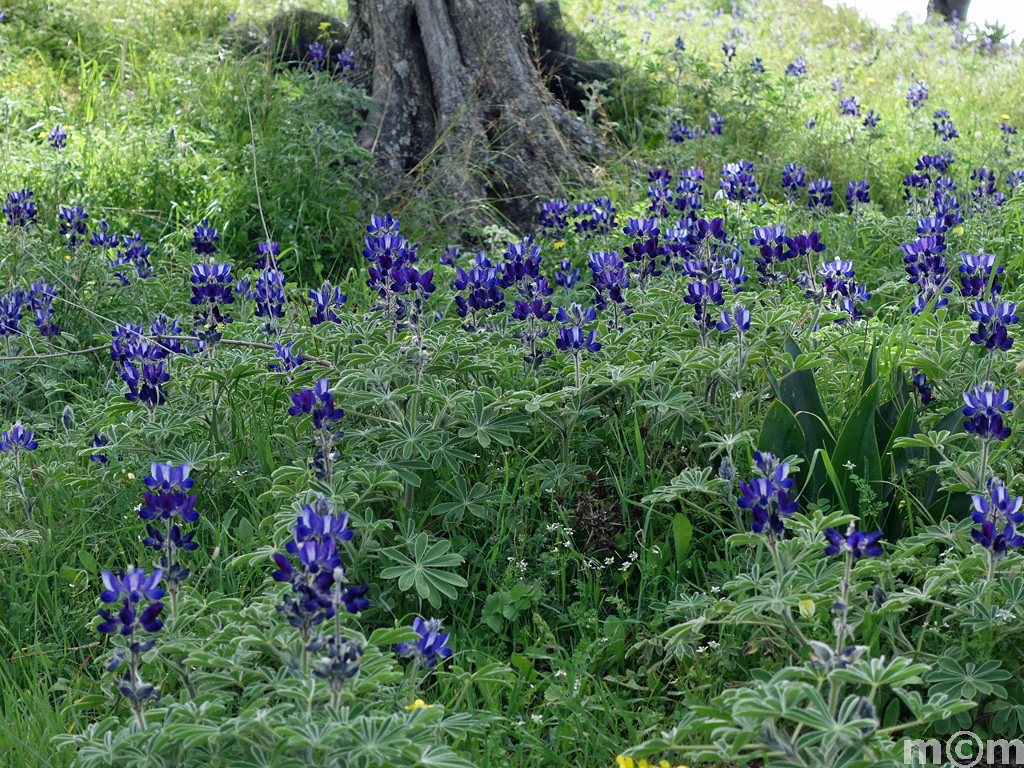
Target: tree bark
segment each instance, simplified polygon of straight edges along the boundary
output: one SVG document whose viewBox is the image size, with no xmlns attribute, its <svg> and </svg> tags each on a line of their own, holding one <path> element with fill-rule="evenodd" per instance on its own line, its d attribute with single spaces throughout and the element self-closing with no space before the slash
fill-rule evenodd
<svg viewBox="0 0 1024 768">
<path fill-rule="evenodd" d="M 477 221 L 503 218 L 517 225 L 526 223 L 535 212 L 537 198 L 558 196 L 564 184 L 582 181 L 585 175 L 581 154 L 596 152 L 599 147 L 580 122 L 543 87 L 522 35 L 511 0 L 349 0 L 350 48 L 355 51 L 357 72 L 368 81 L 375 106 L 359 139 L 390 171 L 412 181 L 413 185 L 455 207 L 455 217 Z"/>
<path fill-rule="evenodd" d="M 966 21 L 970 0 L 929 0 L 929 11 L 943 16 L 947 21 L 951 22 L 955 19 L 962 23 Z"/>
</svg>

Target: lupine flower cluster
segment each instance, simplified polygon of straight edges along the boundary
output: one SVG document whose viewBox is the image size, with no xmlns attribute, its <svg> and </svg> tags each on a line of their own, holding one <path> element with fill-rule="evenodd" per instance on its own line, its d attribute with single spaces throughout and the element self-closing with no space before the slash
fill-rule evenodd
<svg viewBox="0 0 1024 768">
<path fill-rule="evenodd" d="M 555 319 L 551 311 L 551 301 L 546 299 L 554 292 L 545 277 L 528 277 L 517 284 L 517 292 L 521 298 L 514 300 L 512 314 L 514 320 L 527 322 L 527 329 L 513 333 L 513 337 L 522 340 L 528 351 L 524 359 L 528 366 L 535 368 L 545 359 L 551 355 L 550 351 L 538 351 L 536 342 L 548 336 L 548 330 L 542 325 Z"/>
<path fill-rule="evenodd" d="M 912 243 L 900 245 L 904 255 L 903 259 L 910 283 L 916 287 L 918 294 L 910 310 L 915 314 L 921 314 L 927 306 L 931 305 L 933 312 L 948 305 L 947 295 L 954 289 L 949 280 L 949 275 L 945 260 L 942 254 L 946 247 L 943 234 L 925 234 Z M 925 220 L 920 220 L 918 232 L 934 231 L 931 224 Z M 945 232 L 945 227 L 940 224 L 938 228 Z"/>
<path fill-rule="evenodd" d="M 933 122 L 933 130 L 936 136 L 945 142 L 947 142 L 959 137 L 959 134 L 951 118 L 950 120 L 948 110 L 937 110 L 934 114 L 937 122 Z"/>
<path fill-rule="evenodd" d="M 617 251 L 597 251 L 589 254 L 590 258 L 588 264 L 592 274 L 592 286 L 595 292 L 595 304 L 598 309 L 604 310 L 611 304 L 613 312 L 613 317 L 609 324 L 612 329 L 619 329 L 620 315 L 632 315 L 632 309 L 626 302 L 626 291 L 630 285 L 627 267 Z"/>
<path fill-rule="evenodd" d="M 796 252 L 788 247 L 785 235 L 785 226 L 777 225 L 772 227 L 760 228 L 755 228 L 749 243 L 759 249 L 759 255 L 754 257 L 759 282 L 769 287 L 774 288 L 789 279 L 789 275 L 782 271 L 782 267 L 785 261 L 795 257 Z"/>
<path fill-rule="evenodd" d="M 195 510 L 197 495 L 188 493 L 195 483 L 189 476 L 191 468 L 188 463 L 177 466 L 167 463 L 152 463 L 151 474 L 144 479 L 144 483 L 149 490 L 144 493 L 144 503 L 139 510 L 139 517 L 146 522 L 147 537 L 143 541 L 143 545 L 153 549 L 159 554 L 158 563 L 174 601 L 179 587 L 189 576 L 190 570 L 177 560 L 177 552 L 182 551 L 194 551 L 199 545 L 194 541 L 195 529 L 183 534 L 179 524 L 193 524 L 199 517 L 199 512 Z"/>
<path fill-rule="evenodd" d="M 782 174 L 782 184 L 783 190 L 787 198 L 792 202 L 798 202 L 800 198 L 802 189 L 806 187 L 805 170 L 803 166 L 799 166 L 795 163 L 790 163 L 784 166 Z"/>
<path fill-rule="evenodd" d="M 580 355 L 584 350 L 594 353 L 601 349 L 601 344 L 596 341 L 596 329 L 592 329 L 588 332 L 584 329 L 595 322 L 597 318 L 594 306 L 585 307 L 573 302 L 568 310 L 560 305 L 554 319 L 562 326 L 558 331 L 556 346 L 560 351 L 567 352 L 573 357 L 575 370 L 575 383 L 577 390 L 581 385 Z"/>
<path fill-rule="evenodd" d="M 785 75 L 789 77 L 798 77 L 806 74 L 806 59 L 802 56 L 797 56 L 794 61 L 787 65 L 785 72 Z"/>
<path fill-rule="evenodd" d="M 501 278 L 489 259 L 481 251 L 471 263 L 471 268 L 467 271 L 460 267 L 456 267 L 456 277 L 451 285 L 462 294 L 455 297 L 456 311 L 461 318 L 469 318 L 466 329 L 474 332 L 481 330 L 478 315 L 492 311 L 501 312 L 505 307 L 505 297 Z"/>
<path fill-rule="evenodd" d="M 1017 532 L 1019 527 L 1024 521 L 1024 513 L 1022 509 L 1024 498 L 1011 496 L 1009 490 L 999 477 L 991 477 L 987 483 L 987 495 L 978 494 L 972 495 L 973 512 L 972 519 L 978 527 L 972 529 L 972 538 L 980 545 L 987 550 L 994 559 L 1005 555 L 1008 549 L 1024 547 L 1024 536 Z"/>
<path fill-rule="evenodd" d="M 928 98 L 929 94 L 928 85 L 919 79 L 917 82 L 911 85 L 906 94 L 906 100 L 909 108 L 915 111 L 921 107 Z"/>
<path fill-rule="evenodd" d="M 254 286 L 243 291 L 239 287 L 239 293 L 256 304 L 255 316 L 263 319 L 259 327 L 260 331 L 271 336 L 279 334 L 275 321 L 285 317 L 285 277 L 277 262 L 280 251 L 277 243 L 273 242 L 259 243 L 260 262 L 262 269 Z"/>
<path fill-rule="evenodd" d="M 716 195 L 716 199 L 725 199 L 737 202 L 743 202 L 762 201 L 761 191 L 755 180 L 753 172 L 753 164 L 748 161 L 726 164 L 721 172 L 720 188 Z"/>
<path fill-rule="evenodd" d="M 347 295 L 342 293 L 340 288 L 332 286 L 331 283 L 325 281 L 319 290 L 309 288 L 309 297 L 313 303 L 313 312 L 310 318 L 310 323 L 314 326 L 328 322 L 337 324 L 341 323 L 340 312 L 347 299 Z"/>
<path fill-rule="evenodd" d="M 26 430 L 20 422 L 16 422 L 7 430 L 0 433 L 0 452 L 9 453 L 16 457 L 22 452 L 30 452 L 36 450 L 39 444 L 35 439 L 34 431 L 30 429 Z"/>
<path fill-rule="evenodd" d="M 353 533 L 348 527 L 348 513 L 334 513 L 328 500 L 320 496 L 312 505 L 304 504 L 292 530 L 292 539 L 285 545 L 285 553 L 274 553 L 273 560 L 277 567 L 272 576 L 275 581 L 289 585 L 292 592 L 286 593 L 277 609 L 301 635 L 304 649 L 308 649 L 314 628 L 332 618 L 339 617 L 344 612 L 354 614 L 366 609 L 370 603 L 365 597 L 369 586 L 348 586 L 345 579 L 346 569 L 343 563 L 339 546 L 352 538 Z M 335 662 L 341 661 L 344 650 L 336 646 Z M 319 650 L 325 644 L 317 643 L 314 649 Z"/>
<path fill-rule="evenodd" d="M 61 331 L 55 320 L 53 303 L 59 291 L 56 287 L 41 281 L 31 283 L 28 295 L 28 302 L 35 316 L 34 323 L 43 337 L 48 338 L 60 335 Z"/>
<path fill-rule="evenodd" d="M 399 325 L 407 319 L 418 329 L 423 300 L 435 290 L 432 280 L 433 269 L 421 274 L 413 265 L 418 262 L 418 244 L 411 244 L 400 233 L 401 222 L 388 214 L 384 217 L 372 216 L 365 239 L 366 248 L 361 252 L 370 263 L 367 286 L 378 295 L 380 300 L 372 309 L 384 313 L 385 320 Z"/>
<path fill-rule="evenodd" d="M 1001 443 L 1010 437 L 1012 430 L 1009 426 L 1004 426 L 1004 416 L 1012 411 L 1014 404 L 1010 399 L 1009 391 L 1005 388 L 997 390 L 994 382 L 986 381 L 981 385 L 973 387 L 971 391 L 963 393 L 964 406 L 962 412 L 968 418 L 964 423 L 965 431 L 976 436 L 986 446 Z"/>
<path fill-rule="evenodd" d="M 660 230 L 657 217 L 647 218 L 635 218 L 629 217 L 622 233 L 637 239 L 633 243 L 623 249 L 623 261 L 630 265 L 631 274 L 637 285 L 646 286 L 650 279 L 661 275 L 660 260 L 666 253 L 666 248 L 659 242 Z"/>
<path fill-rule="evenodd" d="M 326 63 L 326 51 L 324 45 L 319 42 L 313 42 L 308 45 L 308 57 L 311 69 L 316 72 L 323 71 Z"/>
<path fill-rule="evenodd" d="M 59 210 L 58 219 L 61 233 L 69 250 L 73 255 L 77 250 L 78 246 L 84 242 L 88 232 L 88 215 L 83 206 L 60 206 Z"/>
<path fill-rule="evenodd" d="M 844 554 L 855 560 L 865 557 L 880 557 L 883 552 L 880 541 L 884 535 L 882 531 L 876 531 L 872 533 L 865 533 L 857 531 L 852 524 L 846 535 L 833 528 L 826 529 L 825 534 L 827 544 L 824 551 L 827 556 L 832 556 Z"/>
<path fill-rule="evenodd" d="M 232 318 L 223 312 L 222 308 L 235 302 L 234 287 L 231 272 L 232 264 L 197 264 L 192 266 L 192 274 L 190 280 L 192 284 L 192 296 L 190 301 L 197 309 L 194 319 L 194 324 L 197 329 L 196 336 L 205 342 L 212 343 L 219 341 L 222 336 L 218 327 L 233 322 Z"/>
<path fill-rule="evenodd" d="M 329 381 L 325 378 L 317 381 L 312 389 L 304 389 L 290 394 L 292 405 L 287 409 L 290 416 L 301 418 L 311 414 L 314 433 L 314 441 L 317 447 L 315 463 L 329 484 L 332 479 L 332 472 L 331 468 L 334 444 L 343 438 L 345 432 L 337 427 L 344 415 L 344 411 L 334 405 L 333 396 L 329 389 Z"/>
<path fill-rule="evenodd" d="M 866 179 L 857 182 L 849 181 L 845 198 L 848 211 L 855 212 L 859 210 L 862 205 L 866 205 L 871 202 L 869 185 Z"/>
<path fill-rule="evenodd" d="M 820 278 L 819 288 L 808 287 L 804 297 L 827 304 L 830 309 L 844 314 L 835 321 L 839 323 L 860 318 L 862 313 L 856 304 L 870 300 L 871 296 L 864 284 L 859 284 L 853 279 L 855 274 L 852 261 L 843 260 L 836 257 L 832 262 L 822 261 L 817 271 Z"/>
<path fill-rule="evenodd" d="M 34 194 L 32 190 L 26 188 L 21 190 L 9 192 L 7 196 L 7 200 L 2 207 L 2 211 L 7 217 L 7 225 L 12 228 L 22 230 L 26 229 L 36 221 L 37 213 L 37 208 L 32 198 Z"/>
<path fill-rule="evenodd" d="M 117 689 L 128 701 L 143 727 L 145 723 L 142 712 L 147 703 L 161 698 L 153 686 L 144 682 L 139 671 L 141 655 L 155 646 L 155 641 L 145 637 L 159 631 L 164 626 L 160 616 L 164 605 L 161 600 L 166 592 L 159 586 L 163 573 L 159 568 L 148 574 L 143 570 L 130 566 L 116 575 L 107 571 L 100 573 L 104 588 L 99 597 L 107 605 L 120 604 L 120 609 L 115 613 L 102 607 L 98 612 L 101 621 L 97 625 L 97 630 L 102 634 L 123 636 L 127 651 L 117 650 L 107 667 L 107 671 L 114 672 L 123 664 L 127 665 L 125 673 L 117 682 Z"/>
<path fill-rule="evenodd" d="M 109 233 L 109 224 L 105 221 L 101 221 L 98 230 L 92 235 L 91 244 L 101 247 L 106 255 L 111 248 L 116 248 L 120 243 L 121 249 L 113 259 L 109 260 L 109 266 L 114 270 L 114 276 L 120 286 L 127 286 L 131 284 L 130 276 L 124 268 L 129 266 L 133 268 L 137 279 L 144 280 L 153 276 L 153 270 L 149 260 L 150 251 L 148 246 L 142 239 L 140 233 L 135 232 L 130 236 L 123 236 Z"/>
<path fill-rule="evenodd" d="M 572 214 L 575 218 L 574 229 L 577 235 L 583 239 L 595 236 L 607 237 L 618 225 L 615 215 L 616 209 L 610 198 L 599 197 L 591 201 L 584 201 L 573 203 L 572 208 Z"/>
<path fill-rule="evenodd" d="M 781 536 L 785 528 L 785 519 L 797 511 L 796 501 L 788 498 L 794 482 L 789 476 L 790 464 L 780 461 L 773 453 L 757 451 L 754 456 L 756 469 L 759 476 L 747 481 L 739 481 L 740 496 L 736 503 L 742 509 L 750 511 L 752 531 L 764 535 L 772 542 Z"/>
<path fill-rule="evenodd" d="M 418 616 L 413 623 L 412 629 L 420 636 L 417 641 L 397 644 L 396 651 L 400 657 L 413 659 L 415 667 L 432 668 L 440 660 L 446 659 L 452 655 L 452 650 L 447 644 L 450 636 L 449 632 L 443 632 L 443 625 L 440 620 L 433 618 L 425 620 Z"/>
<path fill-rule="evenodd" d="M 567 200 L 557 199 L 542 204 L 538 223 L 543 233 L 551 238 L 563 235 L 568 225 L 568 215 L 571 209 Z"/>
<path fill-rule="evenodd" d="M 65 130 L 60 124 L 56 124 L 47 136 L 47 140 L 52 149 L 59 151 L 65 149 L 67 138 L 67 134 Z"/>
<path fill-rule="evenodd" d="M 142 327 L 129 324 L 116 326 L 111 335 L 111 359 L 122 365 L 122 379 L 128 386 L 129 390 L 124 397 L 130 402 L 143 402 L 151 412 L 166 401 L 164 388 L 170 377 L 166 366 L 167 360 L 172 353 L 183 353 L 188 350 L 178 339 L 164 339 L 159 337 L 181 335 L 181 328 L 177 320 L 172 320 L 163 315 L 157 315 L 151 323 L 151 332 L 159 341 L 144 337 Z M 196 349 L 202 349 L 203 341 L 193 342 Z"/>
<path fill-rule="evenodd" d="M 832 199 L 833 188 L 831 180 L 822 177 L 816 182 L 811 182 L 808 188 L 808 197 L 807 206 L 809 210 L 819 215 L 823 214 L 827 209 L 833 207 L 833 197 Z"/>
<path fill-rule="evenodd" d="M 972 171 L 971 180 L 977 182 L 971 192 L 972 202 L 972 213 L 978 213 L 988 205 L 997 206 L 1003 205 L 1006 201 L 1006 195 L 996 189 L 996 171 L 982 167 Z"/>
<path fill-rule="evenodd" d="M 997 350 L 1005 352 L 1012 347 L 1014 339 L 1008 332 L 1011 326 L 1020 323 L 1020 318 L 1016 313 L 1018 305 L 1014 302 L 1001 302 L 997 304 L 982 300 L 976 300 L 969 315 L 972 320 L 978 323 L 978 328 L 976 332 L 970 334 L 970 339 L 973 343 L 981 345 L 992 352 Z"/>
</svg>

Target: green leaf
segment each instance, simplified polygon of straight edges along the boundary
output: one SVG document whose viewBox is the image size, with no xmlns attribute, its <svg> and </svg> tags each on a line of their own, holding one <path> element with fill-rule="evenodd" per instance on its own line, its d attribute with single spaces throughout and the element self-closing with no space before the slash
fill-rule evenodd
<svg viewBox="0 0 1024 768">
<path fill-rule="evenodd" d="M 847 504 L 858 503 L 856 508 L 845 508 L 848 512 L 859 513 L 861 506 L 860 494 L 852 479 L 855 475 L 879 488 L 882 478 L 874 429 L 875 413 L 879 399 L 879 382 L 875 381 L 867 389 L 854 408 L 843 427 L 831 456 L 833 466 L 841 486 L 841 493 Z"/>
<path fill-rule="evenodd" d="M 398 564 L 382 570 L 381 577 L 385 579 L 396 579 L 400 591 L 406 592 L 414 589 L 421 598 L 425 599 L 435 608 L 440 607 L 442 596 L 451 600 L 457 599 L 458 589 L 469 585 L 464 578 L 446 569 L 461 565 L 465 561 L 461 554 L 448 552 L 452 543 L 446 539 L 440 539 L 431 544 L 429 534 L 421 532 L 412 543 L 412 558 L 397 548 L 384 549 L 380 554 Z"/>
</svg>

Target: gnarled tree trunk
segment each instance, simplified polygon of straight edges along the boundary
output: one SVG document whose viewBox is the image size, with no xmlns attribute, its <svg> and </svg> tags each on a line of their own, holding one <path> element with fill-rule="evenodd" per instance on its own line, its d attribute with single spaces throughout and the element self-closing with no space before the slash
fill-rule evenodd
<svg viewBox="0 0 1024 768">
<path fill-rule="evenodd" d="M 946 20 L 952 22 L 956 18 L 961 24 L 966 21 L 970 0 L 929 0 L 929 11 L 942 15 Z"/>
<path fill-rule="evenodd" d="M 367 79 L 375 106 L 360 139 L 392 171 L 413 176 L 416 184 L 457 204 L 462 218 L 504 218 L 516 224 L 526 223 L 534 213 L 538 197 L 557 196 L 563 183 L 581 180 L 585 175 L 580 153 L 593 153 L 597 146 L 582 124 L 543 87 L 520 30 L 512 0 L 349 0 L 350 47 L 355 51 L 357 71 Z"/>
</svg>

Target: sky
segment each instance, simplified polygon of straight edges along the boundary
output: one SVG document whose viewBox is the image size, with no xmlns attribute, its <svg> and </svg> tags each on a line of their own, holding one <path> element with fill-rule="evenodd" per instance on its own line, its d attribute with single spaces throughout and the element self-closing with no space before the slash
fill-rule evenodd
<svg viewBox="0 0 1024 768">
<path fill-rule="evenodd" d="M 972 0 L 968 12 L 968 21 L 976 23 L 980 25 L 987 21 L 998 21 L 1004 24 L 1008 30 L 1014 30 L 1013 39 L 1017 41 L 1024 41 L 1024 0 Z M 826 4 L 835 7 L 841 4 L 855 8 L 870 18 L 884 26 L 889 26 L 900 13 L 910 13 L 915 21 L 923 21 L 926 14 L 927 0 L 825 0 Z"/>
</svg>

